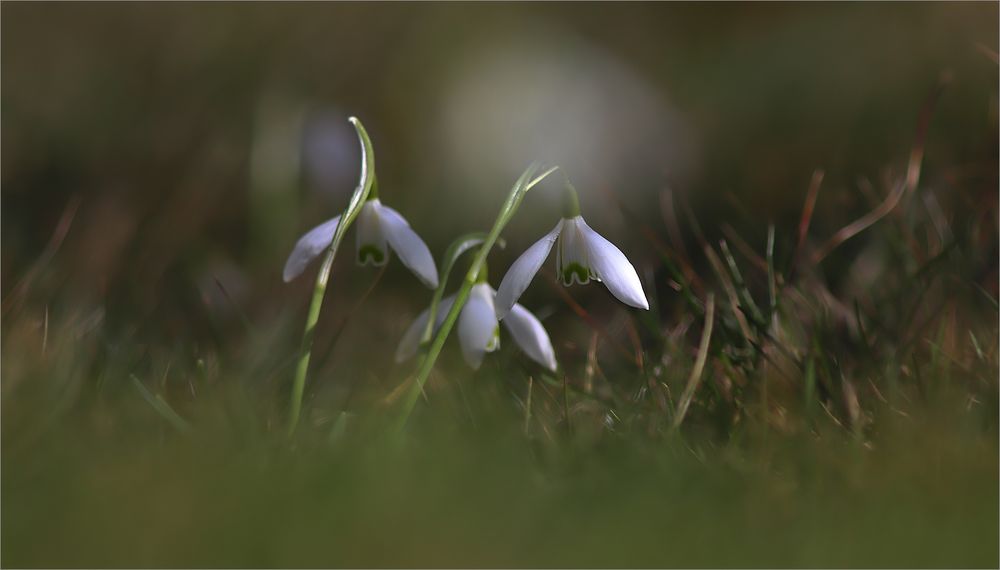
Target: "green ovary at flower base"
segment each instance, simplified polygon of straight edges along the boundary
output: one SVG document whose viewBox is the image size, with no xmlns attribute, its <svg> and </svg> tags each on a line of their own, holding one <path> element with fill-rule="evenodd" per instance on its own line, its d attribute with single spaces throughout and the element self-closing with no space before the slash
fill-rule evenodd
<svg viewBox="0 0 1000 570">
<path fill-rule="evenodd" d="M 365 245 L 358 248 L 358 263 L 361 265 L 369 265 L 380 266 L 385 264 L 386 256 L 384 252 L 375 246 L 369 245 Z"/>
<path fill-rule="evenodd" d="M 568 286 L 572 285 L 574 281 L 582 285 L 588 283 L 593 275 L 583 266 L 577 263 L 570 263 L 562 266 L 560 278 L 564 286 Z"/>
</svg>

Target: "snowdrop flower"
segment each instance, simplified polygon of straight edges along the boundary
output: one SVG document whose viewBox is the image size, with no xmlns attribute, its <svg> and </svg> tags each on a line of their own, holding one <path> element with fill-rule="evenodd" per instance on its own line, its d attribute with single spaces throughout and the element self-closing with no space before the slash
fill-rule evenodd
<svg viewBox="0 0 1000 570">
<path fill-rule="evenodd" d="M 479 368 L 486 353 L 499 349 L 499 327 L 494 300 L 498 293 L 486 283 L 482 282 L 474 285 L 458 319 L 458 335 L 464 359 L 474 370 Z M 557 366 L 553 348 L 548 335 L 541 323 L 530 311 L 518 304 L 514 304 L 503 322 L 518 346 L 533 360 L 551 371 L 555 371 Z M 397 363 L 410 359 L 417 353 L 421 336 L 427 324 L 429 313 L 429 308 L 420 314 L 403 335 L 395 355 Z M 440 327 L 454 303 L 455 295 L 441 300 L 434 327 Z"/>
<path fill-rule="evenodd" d="M 357 260 L 360 265 L 384 265 L 388 260 L 390 248 L 396 252 L 405 266 L 409 269 L 429 288 L 436 288 L 438 283 L 437 270 L 433 259 L 427 246 L 397 211 L 381 204 L 379 198 L 370 198 L 364 203 L 357 219 Z M 329 246 L 340 222 L 339 215 L 310 230 L 297 242 L 284 267 L 283 276 L 285 282 L 289 282 L 303 272 L 310 262 Z"/>
<path fill-rule="evenodd" d="M 617 299 L 630 306 L 648 310 L 649 306 L 636 271 L 626 257 L 618 248 L 587 225 L 582 216 L 577 214 L 571 217 L 564 217 L 551 231 L 530 247 L 512 264 L 502 281 L 496 295 L 497 318 L 505 319 L 542 265 L 555 244 L 557 276 L 566 287 L 575 282 L 585 285 L 592 279 L 602 282 Z"/>
</svg>

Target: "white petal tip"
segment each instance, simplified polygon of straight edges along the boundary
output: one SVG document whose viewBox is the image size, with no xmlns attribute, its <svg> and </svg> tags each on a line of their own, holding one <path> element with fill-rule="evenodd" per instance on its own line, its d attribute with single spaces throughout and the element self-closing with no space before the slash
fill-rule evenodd
<svg viewBox="0 0 1000 570">
<path fill-rule="evenodd" d="M 423 284 L 432 289 L 437 289 L 438 283 L 437 268 L 429 249 L 425 243 L 409 225 L 407 221 L 396 211 L 389 207 L 379 204 L 374 209 L 385 232 L 386 239 L 401 261 Z"/>
<path fill-rule="evenodd" d="M 295 279 L 304 272 L 305 267 L 296 267 L 289 263 L 284 269 L 282 274 L 282 278 L 284 283 L 289 283 Z"/>
</svg>

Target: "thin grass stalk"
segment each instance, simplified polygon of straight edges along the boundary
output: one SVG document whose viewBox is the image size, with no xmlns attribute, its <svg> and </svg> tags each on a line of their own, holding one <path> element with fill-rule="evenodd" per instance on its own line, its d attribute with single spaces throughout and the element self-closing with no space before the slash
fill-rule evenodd
<svg viewBox="0 0 1000 570">
<path fill-rule="evenodd" d="M 753 299 L 725 239 L 720 241 L 720 249 L 727 263 L 735 285 L 740 296 L 741 303 L 746 306 L 749 315 L 758 327 L 766 328 L 766 323 L 762 314 Z"/>
<path fill-rule="evenodd" d="M 439 273 L 439 284 L 433 294 L 428 313 L 429 317 L 420 341 L 421 346 L 426 346 L 432 338 L 438 307 L 443 297 L 451 270 L 459 257 L 467 251 L 482 244 L 487 237 L 487 233 L 477 232 L 459 237 L 449 245 L 444 256 L 442 267 Z"/>
<path fill-rule="evenodd" d="M 192 429 L 191 424 L 177 413 L 161 396 L 153 394 L 135 375 L 130 375 L 130 379 L 137 390 L 146 402 L 180 433 L 189 433 Z"/>
<path fill-rule="evenodd" d="M 712 333 L 714 318 L 714 294 L 709 292 L 706 303 L 706 316 L 696 361 L 680 400 L 673 424 L 674 429 L 678 429 L 684 419 L 701 379 L 706 362 Z"/>
<path fill-rule="evenodd" d="M 718 256 L 709 244 L 702 243 L 705 256 L 710 263 L 710 267 L 721 284 L 728 299 L 734 316 L 737 322 L 741 332 L 748 347 L 754 346 L 754 335 L 750 328 L 744 312 L 740 307 L 740 301 L 735 286 Z"/>
</svg>

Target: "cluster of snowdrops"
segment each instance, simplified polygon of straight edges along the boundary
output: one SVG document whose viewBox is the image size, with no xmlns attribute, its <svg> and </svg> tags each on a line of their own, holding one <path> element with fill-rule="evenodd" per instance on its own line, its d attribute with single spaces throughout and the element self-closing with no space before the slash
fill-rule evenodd
<svg viewBox="0 0 1000 570">
<path fill-rule="evenodd" d="M 518 180 L 491 233 L 459 239 L 446 254 L 443 269 L 440 273 L 429 248 L 399 212 L 381 203 L 374 171 L 374 153 L 365 129 L 357 119 L 351 118 L 362 143 L 362 179 L 345 212 L 315 227 L 299 238 L 285 264 L 283 276 L 286 283 L 301 275 L 313 261 L 326 251 L 327 256 L 318 276 L 313 306 L 307 321 L 303 353 L 293 397 L 293 426 L 298 416 L 297 406 L 308 364 L 312 328 L 321 305 L 333 257 L 350 223 L 356 220 L 356 256 L 359 264 L 381 266 L 388 262 L 391 250 L 422 283 L 436 292 L 430 307 L 418 316 L 404 334 L 394 355 L 399 363 L 415 357 L 434 335 L 439 350 L 455 319 L 464 360 L 473 368 L 479 368 L 486 354 L 499 348 L 499 324 L 503 322 L 517 346 L 530 358 L 552 372 L 558 369 L 554 348 L 541 321 L 517 302 L 554 248 L 557 277 L 565 286 L 600 281 L 621 303 L 648 311 L 648 303 L 636 270 L 619 248 L 592 229 L 581 215 L 575 189 L 565 175 L 566 206 L 557 225 L 520 255 L 507 271 L 496 290 L 486 281 L 485 256 L 527 191 L 559 167 L 552 167 L 533 178 L 541 166 L 534 165 Z M 479 247 L 463 288 L 456 293 L 441 299 L 448 272 L 457 255 Z M 428 372 L 437 353 L 424 357 L 423 366 Z M 416 387 L 422 386 L 420 375 Z"/>
</svg>

